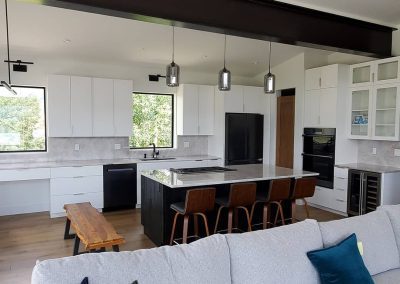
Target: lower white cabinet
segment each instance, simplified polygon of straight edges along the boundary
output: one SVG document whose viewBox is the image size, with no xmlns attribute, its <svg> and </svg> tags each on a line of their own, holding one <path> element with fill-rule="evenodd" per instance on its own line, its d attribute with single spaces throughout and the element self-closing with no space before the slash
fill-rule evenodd
<svg viewBox="0 0 400 284">
<path fill-rule="evenodd" d="M 103 209 L 103 183 L 102 166 L 83 166 L 81 167 L 62 167 L 51 169 L 50 190 L 50 216 L 53 217 L 65 216 L 65 211 L 62 207 L 66 204 L 73 203 L 90 202 L 92 206 L 98 209 Z"/>
<path fill-rule="evenodd" d="M 316 187 L 315 192 L 313 197 L 307 199 L 308 202 L 314 204 L 318 206 L 322 206 L 328 208 L 332 207 L 331 206 L 333 195 L 333 189 L 317 186 Z"/>
</svg>

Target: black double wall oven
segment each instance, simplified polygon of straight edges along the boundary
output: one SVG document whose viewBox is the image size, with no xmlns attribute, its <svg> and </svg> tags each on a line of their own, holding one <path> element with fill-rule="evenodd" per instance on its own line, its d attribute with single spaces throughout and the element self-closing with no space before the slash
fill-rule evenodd
<svg viewBox="0 0 400 284">
<path fill-rule="evenodd" d="M 328 188 L 333 188 L 333 183 L 335 156 L 335 152 L 336 128 L 304 128 L 303 139 L 303 170 L 315 172 L 319 173 L 317 185 Z"/>
</svg>

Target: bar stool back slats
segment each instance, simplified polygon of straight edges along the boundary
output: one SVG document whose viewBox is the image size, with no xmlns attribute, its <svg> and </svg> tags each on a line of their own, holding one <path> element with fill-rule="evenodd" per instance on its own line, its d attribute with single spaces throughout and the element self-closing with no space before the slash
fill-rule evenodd
<svg viewBox="0 0 400 284">
<path fill-rule="evenodd" d="M 290 198 L 291 190 L 291 179 L 275 179 L 277 180 L 272 180 L 270 183 L 269 190 L 267 198 L 267 201 L 279 201 L 283 200 L 288 199 Z"/>
<path fill-rule="evenodd" d="M 305 198 L 313 196 L 315 192 L 315 188 L 317 183 L 317 178 L 313 177 L 303 177 L 305 178 L 300 178 L 295 180 L 295 183 L 292 195 L 291 197 L 292 201 L 292 223 L 295 218 L 296 200 L 296 199 L 300 199 L 303 200 L 306 211 L 307 218 L 311 217 L 310 216 L 308 206 L 308 204 Z"/>
<path fill-rule="evenodd" d="M 215 196 L 215 192 L 216 194 L 215 188 L 203 188 L 199 189 L 195 189 L 189 190 L 186 192 L 185 207 L 185 214 L 189 214 L 205 212 L 212 211 L 214 208 Z"/>
</svg>

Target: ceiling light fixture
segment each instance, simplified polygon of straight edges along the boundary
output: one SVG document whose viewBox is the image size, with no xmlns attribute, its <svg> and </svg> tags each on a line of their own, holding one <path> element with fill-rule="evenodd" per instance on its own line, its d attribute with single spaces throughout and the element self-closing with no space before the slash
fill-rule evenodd
<svg viewBox="0 0 400 284">
<path fill-rule="evenodd" d="M 271 72 L 271 55 L 272 45 L 270 40 L 269 45 L 269 68 L 268 75 L 267 73 L 264 77 L 264 91 L 266 94 L 270 94 L 275 93 L 275 74 L 274 76 Z"/>
<path fill-rule="evenodd" d="M 10 58 L 9 37 L 8 18 L 8 11 L 7 0 L 5 0 L 5 9 L 6 27 L 7 45 L 7 55 L 8 61 L 7 59 L 8 67 L 8 83 L 5 81 L 1 81 L 1 85 L 7 89 L 8 91 L 14 95 L 17 95 L 16 91 L 11 87 L 11 72 L 10 63 L 11 65 Z"/>
<path fill-rule="evenodd" d="M 226 35 L 225 33 L 224 44 L 224 65 L 223 69 L 219 71 L 218 84 L 218 89 L 221 91 L 229 91 L 231 88 L 231 73 L 230 71 L 226 69 Z"/>
<path fill-rule="evenodd" d="M 175 27 L 173 25 L 172 30 L 172 62 L 167 66 L 166 71 L 166 82 L 167 86 L 171 87 L 175 87 L 179 86 L 180 67 L 174 62 L 175 40 L 174 31 Z"/>
</svg>

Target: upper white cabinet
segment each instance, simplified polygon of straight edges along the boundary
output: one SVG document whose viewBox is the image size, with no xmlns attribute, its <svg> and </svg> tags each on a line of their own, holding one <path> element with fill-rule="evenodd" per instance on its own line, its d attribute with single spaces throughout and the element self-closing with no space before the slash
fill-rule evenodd
<svg viewBox="0 0 400 284">
<path fill-rule="evenodd" d="M 113 79 L 93 78 L 93 136 L 100 137 L 113 136 L 114 132 L 113 109 Z"/>
<path fill-rule="evenodd" d="M 219 92 L 220 95 L 224 94 L 224 100 L 225 112 L 240 113 L 257 113 L 264 114 L 266 111 L 266 104 L 267 96 L 264 92 L 262 87 L 246 86 L 232 85 L 230 91 Z"/>
<path fill-rule="evenodd" d="M 70 89 L 70 76 L 55 75 L 51 75 L 48 79 L 48 97 L 49 129 L 48 127 L 50 137 L 68 137 L 72 136 L 71 119 L 71 113 L 70 108 L 71 104 Z"/>
<path fill-rule="evenodd" d="M 177 95 L 177 135 L 213 135 L 214 129 L 214 86 L 212 86 L 184 84 L 179 87 Z"/>
<path fill-rule="evenodd" d="M 132 131 L 132 119 L 131 115 L 132 99 L 132 81 L 126 80 L 119 80 L 59 75 L 51 75 L 48 82 L 49 132 L 49 137 L 100 137 L 123 136 L 130 136 Z"/>
<path fill-rule="evenodd" d="M 375 84 L 381 84 L 400 83 L 400 57 L 394 57 L 390 58 L 352 65 L 350 74 L 351 76 L 351 82 L 353 87 L 360 87 L 369 86 Z"/>
<path fill-rule="evenodd" d="M 113 89 L 114 94 L 113 99 L 113 110 L 114 132 L 114 136 L 119 137 L 124 137 L 132 135 L 132 102 L 133 82 L 130 80 L 114 80 Z"/>
<path fill-rule="evenodd" d="M 306 70 L 305 80 L 306 90 L 305 95 L 304 118 L 304 127 L 329 127 L 336 128 L 337 97 L 339 82 L 339 71 L 344 72 L 348 72 L 348 69 L 344 70 L 346 67 L 336 64 Z"/>
<path fill-rule="evenodd" d="M 308 90 L 314 90 L 324 88 L 333 88 L 337 87 L 338 83 L 338 79 L 339 65 L 335 64 L 311 69 L 306 70 L 305 89 Z"/>
<path fill-rule="evenodd" d="M 388 140 L 397 141 L 400 139 L 399 130 L 400 125 L 399 113 L 400 107 L 399 102 L 400 80 L 400 57 L 394 57 L 355 65 L 351 66 L 351 72 L 350 76 L 352 84 L 350 95 L 351 110 L 349 133 L 350 138 L 358 139 L 381 140 Z"/>
</svg>

